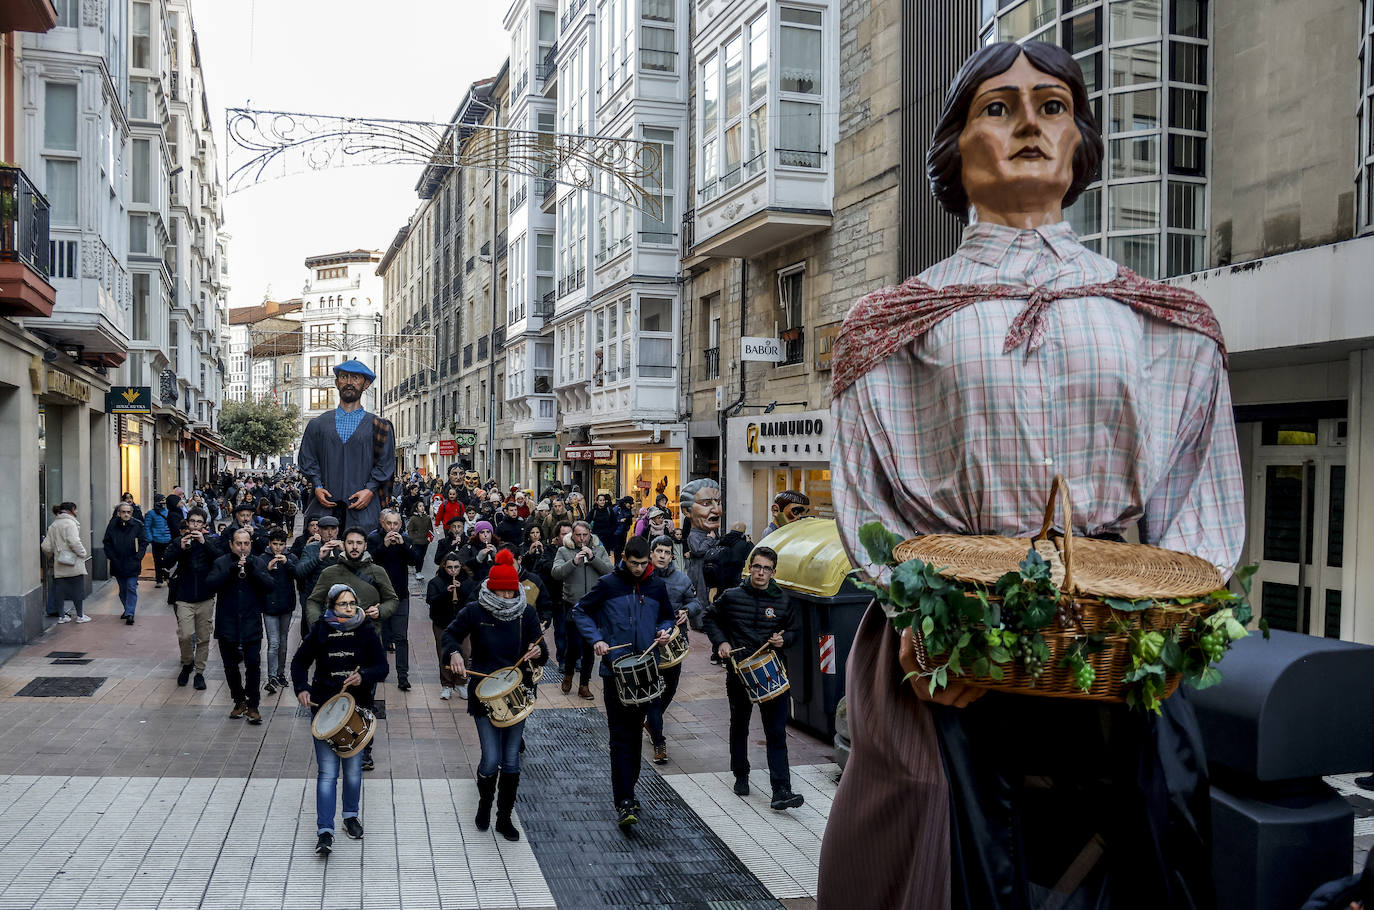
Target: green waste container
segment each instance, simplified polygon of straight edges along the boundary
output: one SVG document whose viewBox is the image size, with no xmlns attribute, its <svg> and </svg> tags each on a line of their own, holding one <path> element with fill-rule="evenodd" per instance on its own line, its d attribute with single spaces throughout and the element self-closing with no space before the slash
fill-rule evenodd
<svg viewBox="0 0 1374 910">
<path fill-rule="evenodd" d="M 846 661 L 862 616 L 873 596 L 857 587 L 849 577 L 853 568 L 843 547 L 835 520 L 810 518 L 787 524 L 758 542 L 778 552 L 777 583 L 785 590 L 799 615 L 800 634 L 797 642 L 784 653 L 793 702 L 791 723 L 827 741 L 834 739 L 836 706 L 844 694 Z"/>
</svg>

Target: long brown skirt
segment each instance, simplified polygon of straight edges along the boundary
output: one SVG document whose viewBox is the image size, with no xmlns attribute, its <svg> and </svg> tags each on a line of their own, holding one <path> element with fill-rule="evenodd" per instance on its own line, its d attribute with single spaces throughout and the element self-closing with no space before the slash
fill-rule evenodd
<svg viewBox="0 0 1374 910">
<path fill-rule="evenodd" d="M 832 805 L 821 852 L 818 897 L 819 910 L 869 908 L 888 910 L 946 910 L 950 904 L 949 790 L 931 713 L 901 681 L 903 674 L 898 659 L 899 637 L 880 608 L 872 604 L 862 620 L 851 649 L 847 669 L 846 700 L 853 750 Z"/>
</svg>

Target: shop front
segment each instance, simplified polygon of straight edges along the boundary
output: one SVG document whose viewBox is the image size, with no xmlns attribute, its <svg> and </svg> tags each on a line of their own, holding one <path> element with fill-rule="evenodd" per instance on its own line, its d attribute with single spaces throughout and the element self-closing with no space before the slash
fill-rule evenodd
<svg viewBox="0 0 1374 910">
<path fill-rule="evenodd" d="M 532 466 L 531 477 L 536 495 L 542 492 L 558 479 L 559 475 L 558 471 L 560 458 L 558 441 L 555 436 L 531 438 L 528 443 L 528 458 Z"/>
<path fill-rule="evenodd" d="M 829 410 L 816 410 L 784 415 L 768 414 L 737 417 L 727 420 L 727 450 L 730 462 L 725 508 L 725 524 L 744 521 L 752 539 L 759 540 L 770 521 L 770 507 L 777 492 L 789 489 L 805 493 L 811 500 L 811 515 L 823 518 L 834 518 L 830 469 L 831 423 Z"/>
<path fill-rule="evenodd" d="M 621 452 L 619 460 L 620 474 L 623 486 L 620 495 L 628 495 L 634 499 L 634 509 L 653 506 L 660 494 L 667 496 L 669 510 L 675 520 L 678 513 L 678 500 L 682 482 L 682 451 L 673 449 L 650 450 Z"/>
</svg>

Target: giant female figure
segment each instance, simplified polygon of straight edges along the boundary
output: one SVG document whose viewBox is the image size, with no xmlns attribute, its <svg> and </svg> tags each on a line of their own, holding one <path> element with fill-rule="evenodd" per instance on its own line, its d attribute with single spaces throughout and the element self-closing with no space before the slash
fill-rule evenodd
<svg viewBox="0 0 1374 910">
<path fill-rule="evenodd" d="M 1080 244 L 1061 213 L 1095 176 L 1103 150 L 1078 65 L 1058 46 L 993 44 L 972 55 L 953 82 L 926 161 L 931 187 L 946 209 L 970 223 L 955 254 L 913 279 L 863 298 L 845 320 L 834 357 L 832 481 L 842 537 L 856 565 L 865 563 L 857 529 L 875 519 L 898 534 L 960 533 L 1029 536 L 1036 531 L 1053 475 L 1065 475 L 1073 491 L 1075 534 L 1119 538 L 1134 528 L 1143 542 L 1197 554 L 1230 572 L 1244 539 L 1243 494 L 1221 335 L 1211 311 L 1193 294 L 1146 280 Z M 1119 706 L 992 693 L 956 683 L 934 696 L 901 682 L 912 651 L 875 606 L 862 622 L 849 660 L 847 690 L 853 752 L 834 802 L 821 856 L 820 907 L 1033 909 L 1056 891 L 1095 907 L 1211 907 L 1207 790 L 1197 726 L 1183 694 L 1172 697 L 1158 719 Z"/>
</svg>

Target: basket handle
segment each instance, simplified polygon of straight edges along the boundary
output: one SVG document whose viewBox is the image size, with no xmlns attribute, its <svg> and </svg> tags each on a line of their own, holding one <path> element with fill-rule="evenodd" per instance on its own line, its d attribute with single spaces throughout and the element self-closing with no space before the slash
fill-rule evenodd
<svg viewBox="0 0 1374 910">
<path fill-rule="evenodd" d="M 1072 562 L 1073 537 L 1072 526 L 1072 506 L 1069 485 L 1062 475 L 1056 474 L 1053 479 L 1045 511 L 1042 527 L 1033 539 L 1033 543 L 1047 539 L 1053 524 L 1057 503 L 1062 501 L 1063 523 L 1062 553 L 1065 570 L 1062 591 L 1067 597 L 1073 591 Z"/>
</svg>

